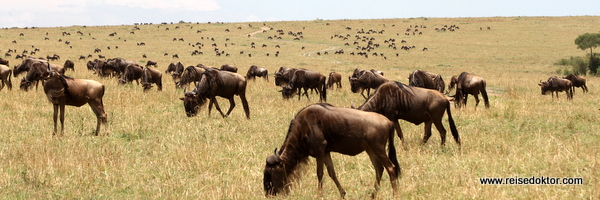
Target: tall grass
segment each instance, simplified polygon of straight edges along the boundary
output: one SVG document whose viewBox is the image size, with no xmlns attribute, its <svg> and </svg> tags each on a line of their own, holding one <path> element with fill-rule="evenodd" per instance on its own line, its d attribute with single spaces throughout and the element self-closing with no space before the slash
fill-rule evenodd
<svg viewBox="0 0 600 200">
<path fill-rule="evenodd" d="M 95 128 L 96 119 L 89 107 L 67 107 L 64 137 L 52 137 L 52 108 L 41 89 L 25 92 L 16 89 L 20 80 L 13 78 L 14 90 L 0 90 L 0 196 L 9 199 L 106 198 L 113 199 L 263 199 L 262 174 L 266 157 L 283 142 L 289 122 L 300 108 L 317 101 L 317 97 L 283 100 L 272 78 L 267 82 L 260 79 L 248 83 L 247 95 L 250 106 L 251 120 L 245 119 L 239 98 L 235 98 L 237 105 L 229 118 L 222 118 L 214 109 L 210 117 L 205 106 L 195 118 L 186 118 L 180 98 L 184 91 L 177 89 L 168 74 L 163 76 L 164 89 L 160 93 L 154 88 L 145 94 L 139 85 L 118 85 L 116 79 L 100 78 L 85 69 L 85 60 L 78 60 L 80 55 L 94 55 L 94 48 L 100 48 L 107 58 L 120 57 L 143 64 L 148 60 L 158 61 L 158 70 L 164 71 L 169 63 L 180 61 L 186 66 L 200 63 L 211 66 L 229 64 L 237 66 L 241 75 L 252 65 L 268 68 L 270 75 L 281 66 L 306 68 L 326 74 L 330 71 L 337 71 L 349 76 L 354 68 L 383 70 L 388 79 L 406 82 L 410 71 L 421 69 L 441 74 L 445 79 L 465 71 L 479 75 L 486 79 L 492 108 L 475 107 L 471 98 L 466 109 L 452 111 L 464 144 L 461 150 L 450 140 L 445 147 L 440 147 L 437 131 L 427 144 L 420 146 L 424 127 L 400 121 L 408 149 L 397 153 L 403 173 L 400 182 L 401 198 L 419 199 L 436 198 L 487 199 L 534 198 L 557 199 L 577 198 L 590 199 L 599 198 L 599 128 L 598 77 L 587 77 L 590 92 L 585 94 L 578 89 L 570 102 L 563 93 L 558 99 L 541 95 L 538 82 L 556 74 L 555 60 L 585 54 L 571 42 L 580 34 L 597 31 L 593 24 L 600 24 L 600 17 L 496 17 L 492 18 L 431 18 L 364 20 L 265 22 L 272 30 L 260 32 L 263 22 L 255 23 L 142 25 L 135 31 L 133 25 L 88 27 L 75 26 L 69 27 L 0 30 L 0 53 L 4 54 L 10 48 L 18 51 L 40 49 L 36 56 L 60 54 L 60 64 L 69 59 L 74 61 L 76 70 L 67 72 L 68 76 L 98 80 L 107 86 L 104 101 L 109 120 L 110 136 L 91 136 Z M 334 154 L 333 158 L 340 181 L 351 199 L 367 199 L 372 191 L 374 172 L 366 153 L 353 157 Z M 583 177 L 584 185 L 480 185 L 479 177 Z M 383 34 L 359 34 L 374 38 L 382 46 L 373 50 L 386 56 L 351 56 L 356 30 L 385 30 Z M 295 184 L 290 194 L 293 198 L 310 199 L 316 194 L 316 175 L 313 161 L 303 173 L 303 178 Z M 364 100 L 361 96 L 350 92 L 348 81 L 343 81 L 343 90 L 328 90 L 328 102 L 339 107 L 359 106 Z M 383 41 L 395 37 L 397 45 L 413 45 L 418 48 L 408 51 L 390 49 Z M 332 181 L 325 177 L 324 198 L 335 198 L 339 196 Z M 392 198 L 388 177 L 384 176 L 378 198 Z M 423 35 L 404 35 L 406 29 L 417 24 Z M 456 25 L 461 27 L 453 32 L 434 31 L 446 25 Z M 197 42 L 202 43 L 203 55 L 191 56 Z M 213 42 L 222 51 L 229 52 L 230 56 L 215 56 Z M 294 40 L 289 32 L 302 32 L 303 39 Z M 223 110 L 229 107 L 227 100 L 217 98 Z M 12 54 L 8 59 L 13 66 L 19 62 Z M 347 40 L 330 37 L 336 35 L 350 35 Z M 333 54 L 334 49 L 345 49 L 344 55 Z M 72 36 L 61 36 L 62 31 L 70 32 Z M 283 39 L 268 39 L 269 36 L 281 36 Z M 136 46 L 137 42 L 145 42 L 146 46 Z M 172 58 L 171 54 L 179 54 L 180 59 Z M 284 30 L 284 35 L 278 35 L 277 30 Z M 328 55 L 315 55 L 328 50 Z M 281 51 L 278 57 L 273 56 L 275 51 Z M 117 31 L 116 37 L 107 35 Z M 172 41 L 183 37 L 185 41 Z M 253 41 L 257 48 L 250 48 Z M 257 31 L 251 38 L 247 35 Z"/>
</svg>

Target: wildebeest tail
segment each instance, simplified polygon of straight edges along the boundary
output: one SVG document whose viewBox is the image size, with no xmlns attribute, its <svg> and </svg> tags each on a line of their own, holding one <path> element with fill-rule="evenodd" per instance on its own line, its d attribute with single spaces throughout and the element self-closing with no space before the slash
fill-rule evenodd
<svg viewBox="0 0 600 200">
<path fill-rule="evenodd" d="M 459 134 L 455 125 L 455 123 L 452 117 L 451 112 L 451 107 L 449 102 L 448 102 L 446 110 L 447 112 L 449 123 L 451 131 L 452 134 L 455 141 L 459 146 L 460 148 L 461 144 Z"/>
<path fill-rule="evenodd" d="M 395 129 L 392 125 L 390 128 L 389 139 L 388 156 L 390 160 L 394 165 L 395 166 L 395 170 L 397 173 L 397 177 L 400 177 L 401 173 L 401 168 L 398 161 L 396 151 L 394 144 L 394 133 Z"/>
<path fill-rule="evenodd" d="M 321 95 L 324 102 L 328 101 L 327 100 L 327 84 L 325 84 L 326 82 L 325 80 L 324 83 L 322 86 L 322 91 Z"/>
<path fill-rule="evenodd" d="M 486 108 L 490 108 L 489 101 L 486 89 L 486 83 L 484 80 L 482 83 L 482 90 L 481 88 L 482 97 L 483 97 Z"/>
</svg>

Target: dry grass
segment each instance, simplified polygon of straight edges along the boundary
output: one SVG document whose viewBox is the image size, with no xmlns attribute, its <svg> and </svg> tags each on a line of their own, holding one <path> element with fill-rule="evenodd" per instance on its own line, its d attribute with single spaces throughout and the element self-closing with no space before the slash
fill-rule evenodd
<svg viewBox="0 0 600 200">
<path fill-rule="evenodd" d="M 423 128 L 401 121 L 409 150 L 398 152 L 403 175 L 400 180 L 401 198 L 414 199 L 485 199 L 540 198 L 544 199 L 599 198 L 599 130 L 598 120 L 599 78 L 587 76 L 590 93 L 584 94 L 578 89 L 573 100 L 568 102 L 563 94 L 557 99 L 541 95 L 537 82 L 555 74 L 556 67 L 551 65 L 558 59 L 583 55 L 572 42 L 579 34 L 598 31 L 594 24 L 600 24 L 600 17 L 508 17 L 504 18 L 399 19 L 279 22 L 266 22 L 273 30 L 247 37 L 248 33 L 259 31 L 263 23 L 196 24 L 147 25 L 130 35 L 133 26 L 70 27 L 0 30 L 0 53 L 5 54 L 7 49 L 32 50 L 31 44 L 41 50 L 36 56 L 59 54 L 61 65 L 66 59 L 75 60 L 76 71 L 66 73 L 72 77 L 98 80 L 106 85 L 105 106 L 109 116 L 110 136 L 93 137 L 95 118 L 87 105 L 80 108 L 66 107 L 65 137 L 52 137 L 52 107 L 41 90 L 26 92 L 18 90 L 18 79 L 13 78 L 14 90 L 0 90 L 0 115 L 2 119 L 0 134 L 0 197 L 9 199 L 94 198 L 127 199 L 263 199 L 262 174 L 265 158 L 283 142 L 289 121 L 300 108 L 315 102 L 316 95 L 310 100 L 283 100 L 272 82 L 259 79 L 247 85 L 252 119 L 246 120 L 239 102 L 229 118 L 223 119 L 214 111 L 209 117 L 205 108 L 194 118 L 186 118 L 180 98 L 184 95 L 182 90 L 176 90 L 170 76 L 163 77 L 164 90 L 143 93 L 140 85 L 117 85 L 117 80 L 98 78 L 85 69 L 85 62 L 76 60 L 81 55 L 93 54 L 93 48 L 101 48 L 107 58 L 120 57 L 142 63 L 148 61 L 140 56 L 145 53 L 164 71 L 168 63 L 180 61 L 186 66 L 201 63 L 212 66 L 231 64 L 239 67 L 241 75 L 252 65 L 268 68 L 271 74 L 281 66 L 306 68 L 323 72 L 336 71 L 349 75 L 354 68 L 383 70 L 389 79 L 406 82 L 408 74 L 417 68 L 441 74 L 445 79 L 464 71 L 480 75 L 487 80 L 491 96 L 491 109 L 484 109 L 482 105 L 475 110 L 472 98 L 467 109 L 452 111 L 464 144 L 460 151 L 450 139 L 445 148 L 440 148 L 436 130 L 427 145 L 419 146 Z M 333 158 L 339 178 L 350 199 L 365 199 L 371 194 L 375 173 L 365 153 L 353 158 L 336 154 Z M 478 177 L 584 177 L 584 185 L 480 185 Z M 385 30 L 384 34 L 369 34 L 381 47 L 375 50 L 388 58 L 377 56 L 362 57 L 349 55 L 354 46 L 343 46 L 347 42 L 352 43 L 357 29 Z M 315 163 L 310 163 L 301 181 L 297 182 L 290 195 L 294 198 L 311 199 L 316 193 Z M 348 82 L 343 81 L 343 90 L 328 91 L 329 103 L 339 106 L 361 105 L 362 96 L 350 92 Z M 304 39 L 298 41 L 286 34 L 279 40 L 268 40 L 278 29 L 295 32 L 302 31 Z M 383 40 L 395 37 L 397 45 L 416 45 L 416 49 L 409 51 L 389 49 Z M 339 196 L 332 181 L 325 177 L 325 198 L 335 198 Z M 405 29 L 412 25 L 426 25 L 422 35 L 404 36 Z M 392 198 L 387 175 L 384 175 L 379 198 Z M 454 32 L 436 32 L 433 28 L 456 24 L 460 29 Z M 190 56 L 191 52 L 197 48 L 187 45 L 202 42 L 204 55 Z M 212 42 L 231 55 L 218 57 L 212 52 Z M 334 34 L 351 35 L 350 40 L 330 39 Z M 344 48 L 346 55 L 334 55 L 333 49 Z M 163 56 L 165 52 L 179 54 L 180 59 Z M 228 108 L 227 102 L 220 98 L 221 107 Z M 331 51 L 329 55 L 316 56 L 325 50 Z M 12 66 L 20 61 L 9 57 Z M 60 36 L 63 31 L 70 32 L 72 36 Z M 137 46 L 136 42 L 145 42 L 147 46 Z M 281 52 L 279 57 L 272 56 L 276 50 Z M 113 32 L 119 33 L 114 38 L 107 35 Z M 256 48 L 249 47 L 251 42 L 256 42 Z M 79 30 L 83 32 L 82 37 L 74 33 Z M 69 39 L 72 48 L 63 43 Z M 184 42 L 171 40 L 184 37 Z M 399 43 L 404 38 L 408 44 Z M 425 46 L 430 51 L 420 51 Z"/>
</svg>

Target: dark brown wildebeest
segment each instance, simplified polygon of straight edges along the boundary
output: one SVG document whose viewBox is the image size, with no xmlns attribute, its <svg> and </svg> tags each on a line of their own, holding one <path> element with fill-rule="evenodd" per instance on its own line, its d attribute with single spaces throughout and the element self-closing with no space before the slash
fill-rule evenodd
<svg viewBox="0 0 600 200">
<path fill-rule="evenodd" d="M 299 111 L 290 123 L 285 141 L 279 150 L 276 149 L 274 154 L 267 157 L 264 171 L 263 186 L 267 197 L 274 196 L 280 193 L 289 193 L 290 183 L 299 174 L 295 172 L 308 162 L 308 156 L 316 158 L 317 168 L 318 187 L 317 198 L 322 197 L 323 175 L 323 166 L 326 166 L 327 170 L 337 187 L 343 199 L 346 193 L 337 179 L 330 153 L 335 152 L 347 155 L 354 156 L 366 151 L 370 158 L 376 173 L 375 190 L 372 194 L 373 199 L 378 191 L 384 168 L 388 172 L 394 195 L 397 195 L 397 178 L 402 174 L 397 158 L 394 143 L 394 132 L 393 123 L 384 116 L 373 112 L 368 112 L 347 108 L 341 108 L 322 103 L 308 106 Z M 386 155 L 386 142 L 388 146 L 388 155 Z"/>
<path fill-rule="evenodd" d="M 143 90 L 145 92 L 147 92 L 152 86 L 152 84 L 156 84 L 158 89 L 158 91 L 162 91 L 162 74 L 160 71 L 146 67 L 143 70 L 142 74 L 141 79 Z"/>
<path fill-rule="evenodd" d="M 300 100 L 301 96 L 304 95 L 310 100 L 308 93 L 308 89 L 315 89 L 320 98 L 320 102 L 327 101 L 327 97 L 326 92 L 327 88 L 326 81 L 326 77 L 320 73 L 316 71 L 307 70 L 299 69 L 301 70 L 296 70 L 292 78 L 287 85 L 283 87 L 281 91 L 282 95 L 285 99 L 291 98 L 298 93 L 298 100 Z M 301 89 L 304 89 L 304 93 L 302 95 Z"/>
<path fill-rule="evenodd" d="M 220 69 L 221 70 L 228 71 L 232 72 L 237 73 L 238 69 L 238 68 L 232 65 L 224 64 L 226 65 L 222 65 Z"/>
<path fill-rule="evenodd" d="M 248 70 L 246 75 L 246 79 L 251 80 L 255 80 L 256 77 L 263 77 L 267 82 L 268 80 L 268 70 L 264 68 L 259 67 L 255 65 L 252 65 Z"/>
<path fill-rule="evenodd" d="M 278 86 L 284 86 L 288 84 L 288 83 L 292 78 L 294 74 L 297 69 L 294 68 L 280 67 L 278 71 L 274 74 L 275 81 L 275 85 Z"/>
<path fill-rule="evenodd" d="M 99 59 L 96 59 L 92 61 L 88 61 L 86 64 L 87 69 L 90 71 L 94 71 L 94 73 L 97 73 L 95 69 L 95 67 L 96 63 L 100 61 Z"/>
<path fill-rule="evenodd" d="M 548 79 L 548 80 L 544 82 L 540 81 L 539 86 L 541 86 L 541 89 L 542 95 L 546 95 L 549 91 L 551 94 L 553 99 L 554 95 L 554 92 L 556 92 L 556 98 L 558 98 L 558 92 L 566 91 L 565 92 L 569 100 L 573 98 L 573 90 L 572 83 L 570 80 L 557 77 L 558 76 L 553 76 Z"/>
<path fill-rule="evenodd" d="M 195 85 L 201 80 L 202 76 L 202 75 L 206 70 L 206 68 L 195 66 L 188 66 L 183 72 L 181 76 L 180 80 L 176 85 L 181 88 L 187 88 L 187 87 L 190 83 L 194 82 L 194 86 Z"/>
<path fill-rule="evenodd" d="M 409 76 L 409 86 L 413 86 L 437 90 L 441 93 L 444 93 L 445 88 L 445 84 L 443 80 L 441 75 L 428 72 L 420 70 L 414 70 Z"/>
<path fill-rule="evenodd" d="M 576 87 L 581 87 L 584 93 L 587 93 L 588 91 L 588 89 L 586 85 L 586 79 L 575 74 L 569 74 L 568 76 L 564 77 L 563 78 L 563 79 L 567 79 L 571 81 L 572 85 L 572 87 Z M 574 92 L 574 88 L 573 88 L 573 92 Z"/>
<path fill-rule="evenodd" d="M 11 79 L 12 69 L 9 67 L 3 64 L 0 64 L 0 83 L 1 81 L 0 92 L 6 85 L 10 91 L 11 89 L 12 91 L 12 84 Z"/>
<path fill-rule="evenodd" d="M 157 62 L 149 60 L 148 60 L 145 66 L 148 67 L 148 66 L 152 66 L 157 67 Z"/>
<path fill-rule="evenodd" d="M 142 78 L 143 70 L 143 68 L 137 64 L 133 64 L 126 67 L 125 72 L 121 78 L 118 80 L 119 84 L 123 84 L 130 83 L 135 80 L 138 86 L 139 84 L 139 79 Z"/>
<path fill-rule="evenodd" d="M 166 71 L 164 72 L 167 74 L 171 74 L 172 78 L 173 78 L 174 82 L 176 82 L 180 79 L 182 74 L 184 70 L 184 68 L 183 64 L 180 63 L 182 62 L 177 62 L 179 63 L 170 63 Z"/>
<path fill-rule="evenodd" d="M 124 73 L 127 66 L 132 64 L 136 64 L 135 62 L 126 60 L 122 58 L 115 58 L 111 59 L 108 59 L 104 65 L 101 71 L 101 75 L 104 76 L 110 75 L 106 73 L 110 73 L 114 76 L 120 77 Z"/>
<path fill-rule="evenodd" d="M 9 61 L 5 59 L 1 58 L 0 59 L 0 65 L 4 65 L 9 66 Z"/>
<path fill-rule="evenodd" d="M 466 72 L 462 72 L 458 77 L 454 76 L 451 79 L 449 86 L 449 91 L 453 89 L 456 84 L 456 92 L 454 96 L 455 100 L 455 105 L 460 108 L 460 107 L 464 106 L 466 107 L 468 94 L 470 94 L 474 96 L 476 102 L 475 109 L 480 101 L 477 94 L 481 93 L 484 100 L 485 105 L 486 109 L 490 107 L 487 93 L 486 88 L 486 83 L 483 78 L 475 75 L 470 74 Z"/>
<path fill-rule="evenodd" d="M 15 66 L 13 73 L 15 77 L 26 70 L 27 72 L 26 76 L 21 80 L 20 87 L 23 90 L 28 91 L 29 88 L 32 87 L 32 83 L 35 82 L 37 91 L 39 81 L 40 81 L 44 78 L 46 74 L 50 73 L 49 69 L 47 66 L 49 64 L 50 66 L 50 70 L 57 72 L 64 75 L 64 68 L 58 65 L 50 64 L 47 61 L 29 58 L 25 60 L 19 65 Z"/>
<path fill-rule="evenodd" d="M 374 70 L 366 70 L 358 71 L 358 73 L 356 68 L 354 75 L 353 73 L 353 77 L 349 77 L 350 87 L 351 85 L 351 92 L 356 93 L 360 92 L 362 96 L 366 99 L 370 94 L 370 89 L 375 89 L 379 87 L 381 85 L 389 81 L 388 79 L 384 77 L 379 74 L 374 72 Z M 364 89 L 368 90 L 367 91 L 367 96 L 364 95 Z"/>
<path fill-rule="evenodd" d="M 106 136 L 108 132 L 107 116 L 104 110 L 104 107 L 102 99 L 105 92 L 105 86 L 97 81 L 91 80 L 70 78 L 52 71 L 46 79 L 44 85 L 44 91 L 49 101 L 53 104 L 54 110 L 53 118 L 54 124 L 54 130 L 53 135 L 57 135 L 57 117 L 60 110 L 60 114 L 61 130 L 60 135 L 64 135 L 64 115 L 65 105 L 80 107 L 85 104 L 89 104 L 97 118 L 97 125 L 95 133 L 96 137 L 99 133 L 101 124 L 104 124 Z"/>
<path fill-rule="evenodd" d="M 337 87 L 337 89 L 343 88 L 342 87 L 341 83 L 342 75 L 340 73 L 336 72 L 330 72 L 329 77 L 327 83 L 328 90 L 329 89 L 333 89 L 334 83 Z"/>
<path fill-rule="evenodd" d="M 450 102 L 443 94 L 436 90 L 408 86 L 396 81 L 391 81 L 381 85 L 366 101 L 366 102 L 357 109 L 365 111 L 370 111 L 379 113 L 385 116 L 393 122 L 398 135 L 403 142 L 404 147 L 404 138 L 398 120 L 399 118 L 417 125 L 425 122 L 424 132 L 424 136 L 421 144 L 425 144 L 431 136 L 431 125 L 434 124 L 440 134 L 441 140 L 441 145 L 444 146 L 446 139 L 446 130 L 442 123 L 442 118 L 445 110 L 447 114 L 451 132 L 459 148 L 461 144 L 459 135 L 450 111 Z"/>
<path fill-rule="evenodd" d="M 250 119 L 250 112 L 247 100 L 246 99 L 246 80 L 239 74 L 227 71 L 221 71 L 208 68 L 201 76 L 201 79 L 193 91 L 185 92 L 185 96 L 179 99 L 183 101 L 187 117 L 192 117 L 196 115 L 199 108 L 205 104 L 207 99 L 210 99 L 209 108 L 209 116 L 212 106 L 210 105 L 214 104 L 216 108 L 224 118 L 228 116 L 235 106 L 234 96 L 237 95 L 240 97 L 247 118 Z M 217 95 L 218 96 L 229 99 L 230 107 L 226 114 L 223 114 L 216 100 Z"/>
<path fill-rule="evenodd" d="M 63 66 L 65 70 L 65 71 L 69 69 L 72 69 L 70 70 L 74 71 L 74 63 L 72 61 L 68 60 L 66 60 L 64 65 Z"/>
</svg>

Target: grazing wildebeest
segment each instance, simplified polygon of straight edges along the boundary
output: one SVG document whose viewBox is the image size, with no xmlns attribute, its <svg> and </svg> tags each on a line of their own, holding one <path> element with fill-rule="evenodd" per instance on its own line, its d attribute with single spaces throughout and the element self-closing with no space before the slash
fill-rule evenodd
<svg viewBox="0 0 600 200">
<path fill-rule="evenodd" d="M 119 84 L 123 84 L 130 83 L 135 80 L 138 86 L 139 84 L 139 79 L 142 78 L 143 70 L 143 68 L 137 64 L 133 64 L 127 66 L 123 75 L 119 80 Z"/>
<path fill-rule="evenodd" d="M 220 69 L 221 70 L 228 71 L 232 72 L 237 73 L 238 69 L 238 68 L 232 65 L 224 64 L 226 65 L 222 65 Z"/>
<path fill-rule="evenodd" d="M 148 60 L 145 66 L 148 67 L 148 66 L 152 66 L 157 67 L 157 62 L 149 60 Z"/>
<path fill-rule="evenodd" d="M 376 172 L 375 187 L 372 197 L 374 197 L 379 189 L 379 185 L 384 169 L 388 172 L 394 196 L 397 194 L 397 178 L 402 174 L 397 158 L 393 138 L 394 129 L 393 123 L 384 116 L 373 112 L 368 112 L 347 108 L 335 107 L 329 104 L 322 103 L 308 106 L 299 111 L 290 123 L 286 138 L 280 149 L 276 149 L 274 154 L 267 157 L 264 171 L 263 186 L 267 197 L 288 192 L 292 181 L 298 176 L 297 170 L 307 163 L 309 155 L 317 160 L 317 169 L 318 187 L 317 198 L 321 197 L 322 191 L 323 166 L 326 166 L 329 175 L 336 185 L 343 199 L 346 193 L 337 179 L 330 153 L 335 152 L 347 155 L 354 156 L 366 151 Z M 386 155 L 386 143 L 388 143 L 388 155 Z"/>
<path fill-rule="evenodd" d="M 146 67 L 143 70 L 142 74 L 141 79 L 143 90 L 145 92 L 147 92 L 152 86 L 152 84 L 156 84 L 158 89 L 158 91 L 162 91 L 162 74 L 160 71 Z"/>
<path fill-rule="evenodd" d="M 337 87 L 337 89 L 343 88 L 342 87 L 341 83 L 342 75 L 340 73 L 336 72 L 330 72 L 329 77 L 327 83 L 328 90 L 329 89 L 333 89 L 334 83 Z"/>
<path fill-rule="evenodd" d="M 588 89 L 586 85 L 586 79 L 575 74 L 569 74 L 568 76 L 564 77 L 563 78 L 563 79 L 567 79 L 571 81 L 572 85 L 572 87 L 577 87 L 581 87 L 584 93 L 587 93 L 588 91 Z M 573 89 L 574 92 L 574 88 Z"/>
<path fill-rule="evenodd" d="M 320 98 L 320 102 L 327 101 L 327 97 L 326 92 L 327 88 L 326 81 L 326 77 L 320 73 L 316 71 L 307 70 L 299 69 L 301 70 L 296 70 L 288 84 L 282 88 L 281 93 L 282 91 L 282 96 L 286 99 L 291 98 L 298 93 L 298 100 L 300 100 L 301 96 L 304 95 L 310 100 L 308 93 L 308 89 L 316 89 L 317 93 L 318 93 Z M 302 94 L 301 89 L 304 89 L 304 94 Z"/>
<path fill-rule="evenodd" d="M 451 79 L 449 86 L 449 91 L 453 89 L 456 84 L 456 92 L 454 96 L 455 100 L 455 105 L 460 108 L 462 106 L 466 107 L 468 94 L 470 94 L 474 96 L 476 102 L 475 109 L 480 101 L 477 94 L 481 93 L 484 100 L 485 106 L 487 108 L 489 108 L 489 101 L 486 89 L 486 83 L 483 78 L 475 75 L 470 74 L 466 72 L 462 72 L 458 77 L 454 76 Z"/>
<path fill-rule="evenodd" d="M 209 108 L 209 114 L 210 116 L 211 106 L 213 104 L 223 117 L 227 117 L 235 106 L 234 96 L 237 95 L 240 97 L 247 118 L 250 119 L 250 112 L 247 100 L 246 99 L 246 80 L 239 74 L 227 71 L 221 71 L 208 68 L 201 76 L 201 79 L 193 91 L 185 92 L 185 96 L 179 99 L 183 101 L 187 117 L 192 117 L 196 115 L 199 108 L 205 104 L 207 99 L 210 99 Z M 216 96 L 218 96 L 229 99 L 230 107 L 226 114 L 223 114 L 216 100 Z"/>
<path fill-rule="evenodd" d="M 136 64 L 135 62 L 126 60 L 122 58 L 115 58 L 111 59 L 108 59 L 105 63 L 101 71 L 101 75 L 104 76 L 110 75 L 107 73 L 109 73 L 115 76 L 120 77 L 124 73 L 127 66 L 132 64 Z"/>
<path fill-rule="evenodd" d="M 566 91 L 565 92 L 567 96 L 567 99 L 572 99 L 573 97 L 573 90 L 572 83 L 570 80 L 557 77 L 558 76 L 553 76 L 548 79 L 548 80 L 544 82 L 540 81 L 539 86 L 541 86 L 541 89 L 542 95 L 546 95 L 549 91 L 551 94 L 553 98 L 554 96 L 554 92 L 556 92 L 556 98 L 558 98 L 558 92 Z"/>
<path fill-rule="evenodd" d="M 105 92 L 105 86 L 97 81 L 84 79 L 77 79 L 64 76 L 55 72 L 51 72 L 49 76 L 46 79 L 44 85 L 44 91 L 49 101 L 53 104 L 54 110 L 53 118 L 54 124 L 54 130 L 53 135 L 57 135 L 57 120 L 58 112 L 60 111 L 61 132 L 59 134 L 64 135 L 64 115 L 65 105 L 80 107 L 85 104 L 89 104 L 97 118 L 97 125 L 95 133 L 96 137 L 99 133 L 101 124 L 104 124 L 106 135 L 108 135 L 108 131 L 107 116 L 104 110 L 104 107 L 102 99 Z"/>
<path fill-rule="evenodd" d="M 177 83 L 177 82 L 181 77 L 182 74 L 184 70 L 184 67 L 182 63 L 181 65 L 181 62 L 176 63 L 178 64 L 172 63 L 170 63 L 166 71 L 164 72 L 167 74 L 171 74 L 173 81 Z"/>
<path fill-rule="evenodd" d="M 428 72 L 420 70 L 414 70 L 409 76 L 409 86 L 413 86 L 437 90 L 441 93 L 444 93 L 445 88 L 445 84 L 443 80 L 441 75 Z"/>
<path fill-rule="evenodd" d="M 275 81 L 275 85 L 278 86 L 283 86 L 287 85 L 289 81 L 290 81 L 294 74 L 297 69 L 294 68 L 280 67 L 278 71 L 274 74 Z"/>
<path fill-rule="evenodd" d="M 12 84 L 11 79 L 12 69 L 9 67 L 3 64 L 0 64 L 0 83 L 1 81 L 0 92 L 6 85 L 10 91 L 11 89 L 12 91 Z"/>
<path fill-rule="evenodd" d="M 451 132 L 459 148 L 461 144 L 459 135 L 450 111 L 450 102 L 443 94 L 436 90 L 408 86 L 396 81 L 391 81 L 381 85 L 372 96 L 369 97 L 364 104 L 357 108 L 364 111 L 370 111 L 379 113 L 385 116 L 393 122 L 398 135 L 403 142 L 404 147 L 404 138 L 398 120 L 399 118 L 417 125 L 425 122 L 424 132 L 424 136 L 421 144 L 425 144 L 431 136 L 431 125 L 434 124 L 440 134 L 441 140 L 441 145 L 444 146 L 446 139 L 446 130 L 442 124 L 442 119 L 445 110 L 447 114 Z"/>
<path fill-rule="evenodd" d="M 370 94 L 370 89 L 375 89 L 379 87 L 381 85 L 389 81 L 388 79 L 384 77 L 379 74 L 374 72 L 374 70 L 368 70 L 356 71 L 360 69 L 356 69 L 352 77 L 349 77 L 350 87 L 351 85 L 351 92 L 356 93 L 360 92 L 362 96 L 366 99 Z M 364 89 L 367 89 L 367 96 L 364 95 Z"/>
<path fill-rule="evenodd" d="M 96 59 L 92 61 L 88 61 L 86 64 L 87 69 L 90 71 L 94 71 L 94 73 L 97 73 L 95 67 L 96 63 L 100 61 L 99 59 Z"/>
<path fill-rule="evenodd" d="M 65 71 L 69 69 L 72 69 L 70 70 L 74 71 L 74 63 L 72 61 L 68 60 L 66 60 L 64 65 L 63 66 L 65 70 Z"/>
<path fill-rule="evenodd" d="M 27 72 L 26 76 L 21 80 L 20 84 L 20 88 L 26 92 L 32 85 L 35 81 L 36 89 L 37 91 L 39 81 L 43 80 L 43 79 L 50 71 L 54 71 L 64 75 L 64 68 L 53 64 L 50 64 L 44 60 L 28 59 L 18 66 L 15 66 L 15 70 L 12 72 L 15 76 L 24 71 L 28 71 Z M 50 65 L 50 67 L 46 66 Z"/>
<path fill-rule="evenodd" d="M 263 77 L 267 82 L 268 80 L 268 70 L 264 68 L 259 67 L 255 65 L 252 65 L 248 70 L 246 75 L 246 79 L 251 80 L 255 80 L 256 77 Z"/>
<path fill-rule="evenodd" d="M 181 88 L 187 88 L 187 87 L 190 83 L 194 82 L 194 86 L 195 85 L 201 80 L 202 76 L 202 75 L 206 70 L 207 69 L 201 67 L 195 66 L 188 66 L 183 72 L 181 76 L 180 80 L 176 85 Z"/>
</svg>

